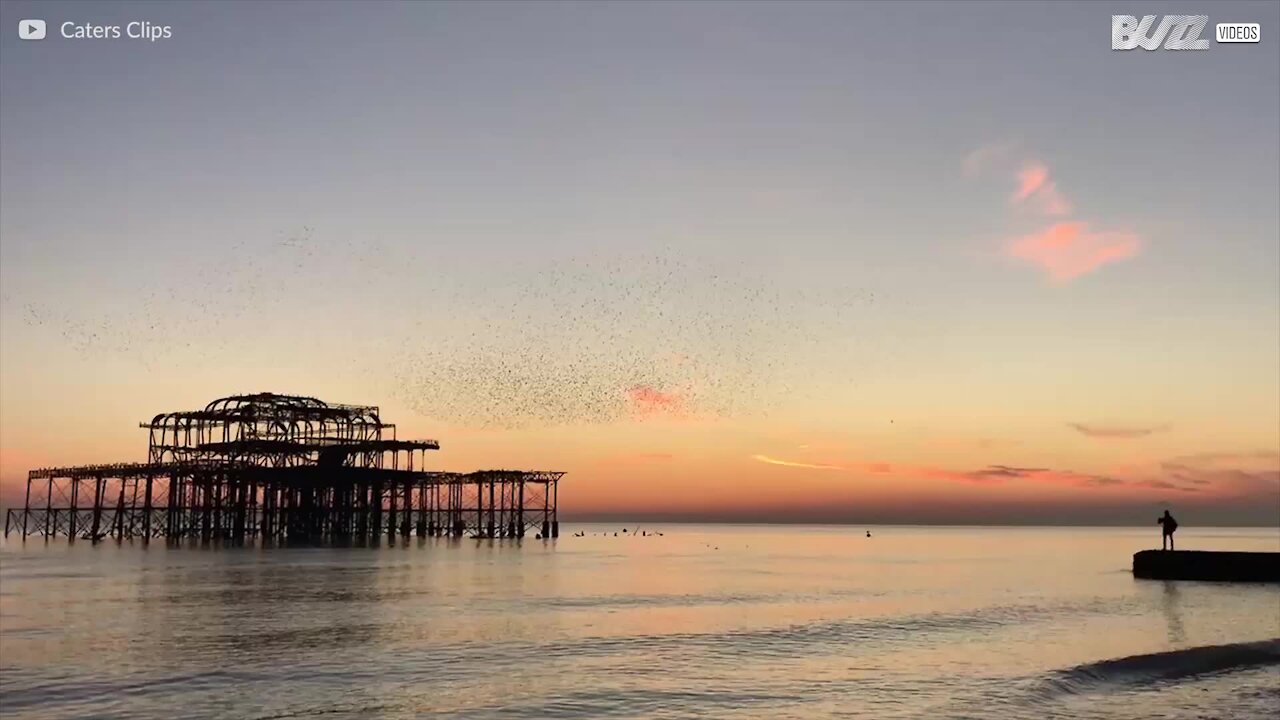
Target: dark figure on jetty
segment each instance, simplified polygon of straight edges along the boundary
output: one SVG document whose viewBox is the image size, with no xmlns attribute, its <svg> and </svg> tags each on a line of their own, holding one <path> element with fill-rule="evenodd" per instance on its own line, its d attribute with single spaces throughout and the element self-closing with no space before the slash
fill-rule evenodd
<svg viewBox="0 0 1280 720">
<path fill-rule="evenodd" d="M 1158 519 L 1157 523 L 1162 526 L 1162 549 L 1174 550 L 1174 540 L 1173 535 L 1177 528 L 1177 522 L 1166 508 L 1163 516 Z"/>
</svg>

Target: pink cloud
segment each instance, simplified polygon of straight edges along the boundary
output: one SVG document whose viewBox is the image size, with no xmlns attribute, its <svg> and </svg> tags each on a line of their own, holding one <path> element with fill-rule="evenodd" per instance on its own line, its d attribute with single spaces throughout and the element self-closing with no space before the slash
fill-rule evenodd
<svg viewBox="0 0 1280 720">
<path fill-rule="evenodd" d="M 1087 490 L 1155 494 L 1171 491 L 1203 498 L 1222 497 L 1253 497 L 1272 503 L 1280 501 L 1280 453 L 1273 451 L 1189 455 L 1154 464 L 1120 465 L 1105 473 L 1081 472 L 1069 469 L 991 464 L 975 467 L 952 467 L 852 460 L 832 462 L 806 462 L 776 458 L 768 455 L 753 455 L 750 459 L 766 464 L 791 468 L 832 471 L 853 476 L 874 475 L 903 480 L 924 479 L 993 487 L 1024 483 Z"/>
<path fill-rule="evenodd" d="M 1140 239 L 1134 234 L 1122 232 L 1092 232 L 1086 222 L 1074 221 L 1054 224 L 1045 230 L 1016 239 L 1007 246 L 1007 254 L 1036 266 L 1048 274 L 1053 283 L 1064 283 L 1108 264 L 1130 258 L 1138 254 L 1141 246 Z"/>
<path fill-rule="evenodd" d="M 1049 178 L 1049 169 L 1041 163 L 1034 162 L 1025 166 L 1018 174 L 1018 187 L 1012 198 L 1015 204 L 1031 200 L 1044 214 L 1057 216 L 1069 214 L 1072 208 L 1070 203 Z"/>
<path fill-rule="evenodd" d="M 1075 220 L 1060 222 L 1009 242 L 1005 250 L 1006 254 L 1027 262 L 1045 271 L 1054 283 L 1065 283 L 1107 264 L 1132 257 L 1140 253 L 1142 242 L 1135 233 L 1115 231 L 1092 231 L 1086 221 Z M 1038 214 L 1054 217 L 1068 216 L 1074 212 L 1073 204 L 1058 188 L 1047 165 L 1035 159 L 1023 159 L 1019 169 L 1014 170 L 1015 158 L 1009 156 L 1009 146 L 990 145 L 976 150 L 966 157 L 964 167 L 967 175 L 976 173 L 992 165 L 994 158 L 1004 158 L 996 169 L 1002 174 L 1008 172 L 1015 176 L 1016 187 L 1009 199 L 1011 205 L 1030 208 Z"/>
<path fill-rule="evenodd" d="M 1257 497 L 1270 504 L 1280 500 L 1280 454 L 1272 452 L 1259 453 L 1188 456 L 1169 460 L 1152 467 L 1125 465 L 1115 468 L 1110 474 L 1096 474 L 1041 467 L 1020 467 L 994 464 L 970 470 L 935 467 L 902 467 L 897 474 L 904 477 L 914 477 L 982 484 L 999 484 L 1011 481 L 1026 481 L 1078 488 L 1124 488 L 1159 491 L 1172 491 L 1229 497 Z"/>
<path fill-rule="evenodd" d="M 1249 453 L 1207 453 L 1174 458 L 1162 463 L 1159 468 L 1159 477 L 1186 485 L 1208 486 L 1216 493 L 1227 496 L 1253 496 L 1264 497 L 1273 506 L 1280 501 L 1280 453 L 1272 451 Z"/>
<path fill-rule="evenodd" d="M 674 413 L 682 410 L 683 402 L 680 396 L 674 393 L 664 392 L 649 385 L 636 385 L 626 390 L 626 396 L 633 409 L 642 414 L 667 413 Z"/>
<path fill-rule="evenodd" d="M 1032 164 L 1023 168 L 1018 175 L 1019 186 L 1013 197 L 1014 202 L 1020 202 L 1027 199 L 1041 188 L 1048 180 L 1048 168 L 1040 164 Z"/>
</svg>

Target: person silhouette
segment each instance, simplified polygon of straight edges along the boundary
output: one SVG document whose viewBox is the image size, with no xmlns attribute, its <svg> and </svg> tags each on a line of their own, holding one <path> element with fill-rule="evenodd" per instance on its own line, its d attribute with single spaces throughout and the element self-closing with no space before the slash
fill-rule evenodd
<svg viewBox="0 0 1280 720">
<path fill-rule="evenodd" d="M 1174 550 L 1174 540 L 1173 535 L 1177 528 L 1177 522 L 1166 508 L 1162 517 L 1160 517 L 1156 522 L 1162 526 L 1162 550 Z"/>
</svg>

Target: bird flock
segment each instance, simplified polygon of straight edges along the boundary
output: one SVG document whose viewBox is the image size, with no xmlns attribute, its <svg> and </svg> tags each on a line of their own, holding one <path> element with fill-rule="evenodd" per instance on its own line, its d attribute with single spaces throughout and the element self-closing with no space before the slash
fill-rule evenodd
<svg viewBox="0 0 1280 720">
<path fill-rule="evenodd" d="M 859 314 L 876 303 L 875 293 L 855 288 L 818 289 L 789 287 L 743 264 L 702 262 L 669 254 L 620 258 L 583 258 L 493 278 L 481 287 L 456 287 L 435 301 L 451 313 L 422 324 L 420 337 L 402 347 L 393 369 L 398 397 L 419 412 L 455 423 L 500 427 L 610 422 L 661 417 L 718 417 L 767 411 L 804 382 L 804 365 L 824 355 L 834 364 L 855 362 L 849 357 L 830 357 L 856 343 Z"/>
<path fill-rule="evenodd" d="M 284 299 L 299 296 L 307 286 L 307 277 L 314 274 L 321 252 L 314 246 L 311 227 L 306 226 L 287 232 L 279 232 L 263 242 L 233 241 L 211 254 L 166 261 L 158 272 L 144 267 L 145 281 L 95 290 L 93 302 L 85 303 L 81 297 L 55 292 L 36 298 L 4 297 L 5 305 L 19 302 L 25 326 L 51 333 L 61 348 L 81 355 L 97 357 L 120 356 L 151 370 L 181 363 L 184 367 L 222 360 L 252 344 L 260 335 L 264 318 L 280 316 Z"/>
<path fill-rule="evenodd" d="M 280 364 L 361 378 L 425 416 L 457 426 L 512 428 L 539 425 L 606 423 L 662 417 L 720 417 L 768 412 L 785 399 L 804 391 L 817 366 L 851 373 L 876 354 L 859 331 L 883 295 L 856 284 L 797 282 L 748 257 L 702 257 L 676 250 L 640 253 L 600 249 L 592 253 L 494 261 L 481 247 L 469 256 L 431 251 L 429 245 L 321 238 L 307 226 L 256 242 L 233 242 L 196 261 L 172 264 L 152 281 L 93 304 L 5 297 L 6 304 L 19 301 L 26 325 L 50 331 L 59 345 L 79 354 L 119 354 L 150 369 L 174 365 L 216 374 L 219 364 L 269 340 Z"/>
</svg>

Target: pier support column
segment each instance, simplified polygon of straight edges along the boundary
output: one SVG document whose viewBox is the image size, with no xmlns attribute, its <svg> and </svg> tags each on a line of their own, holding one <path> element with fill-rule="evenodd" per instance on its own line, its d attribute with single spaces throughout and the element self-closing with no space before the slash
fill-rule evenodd
<svg viewBox="0 0 1280 720">
<path fill-rule="evenodd" d="M 153 478 L 149 473 L 146 478 L 145 485 L 143 516 L 143 542 L 148 544 L 152 534 L 152 508 Z M 74 517 L 74 508 L 73 510 L 73 519 Z"/>
<path fill-rule="evenodd" d="M 92 518 L 92 539 L 95 543 L 99 539 L 101 522 L 102 506 L 104 491 L 104 480 L 100 475 L 95 478 L 95 494 Z"/>
<path fill-rule="evenodd" d="M 490 539 L 496 536 L 495 520 L 496 516 L 495 493 L 495 482 L 491 479 L 488 484 L 489 498 L 489 512 L 487 524 L 487 535 Z"/>
<path fill-rule="evenodd" d="M 402 537 L 409 538 L 413 521 L 412 484 L 406 481 L 404 489 L 404 506 L 400 529 L 400 533 Z"/>
<path fill-rule="evenodd" d="M 78 532 L 78 516 L 79 512 L 78 505 L 78 499 L 80 480 L 79 478 L 73 478 L 70 499 L 70 512 L 68 536 L 70 540 L 74 541 Z"/>
<path fill-rule="evenodd" d="M 552 538 L 558 537 L 558 480 L 552 480 L 551 486 L 552 500 L 551 508 L 552 518 Z"/>
<path fill-rule="evenodd" d="M 27 484 L 22 519 L 22 536 L 25 541 L 28 533 L 28 520 L 30 513 L 30 503 L 31 481 L 29 477 Z"/>
<path fill-rule="evenodd" d="M 525 533 L 524 510 L 524 502 L 525 480 L 521 479 L 518 484 L 518 502 L 516 514 L 517 532 L 519 537 L 523 537 Z"/>
<path fill-rule="evenodd" d="M 396 533 L 397 513 L 397 494 L 394 482 L 389 490 L 389 514 L 386 531 L 389 538 L 394 538 Z"/>
<path fill-rule="evenodd" d="M 46 504 L 45 518 L 44 519 L 45 524 L 44 533 L 46 538 L 52 537 L 51 517 L 52 513 L 53 478 L 50 476 L 47 483 Z"/>
</svg>

